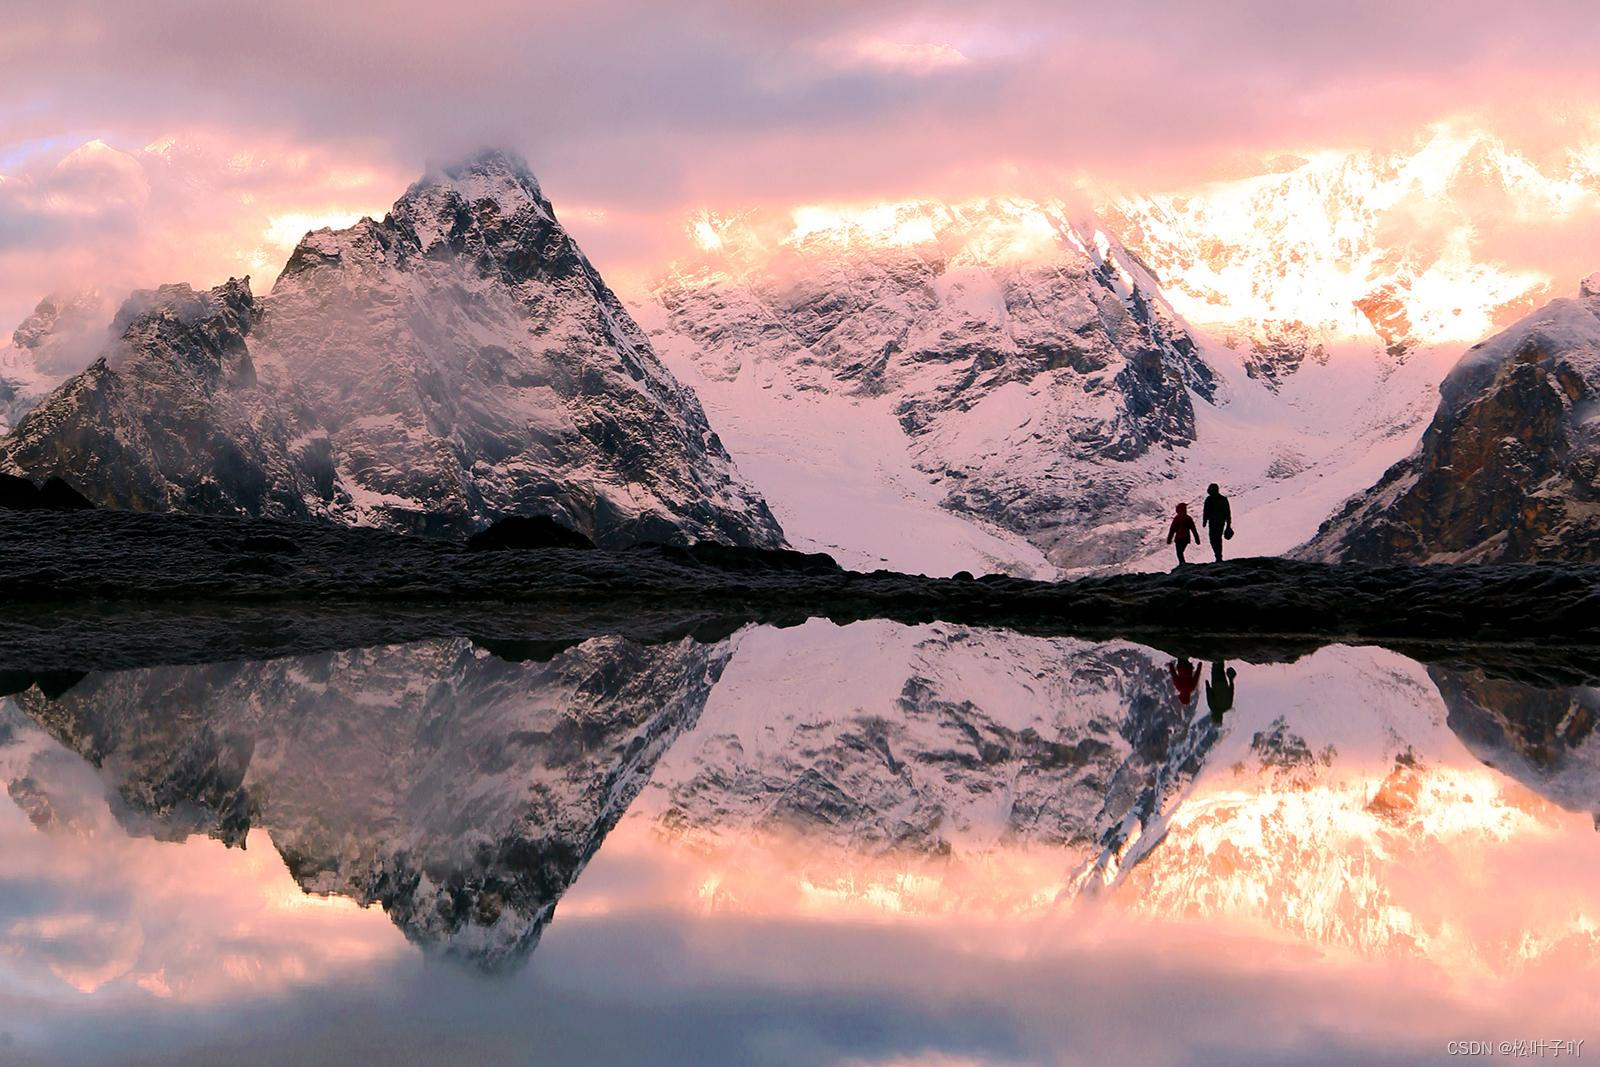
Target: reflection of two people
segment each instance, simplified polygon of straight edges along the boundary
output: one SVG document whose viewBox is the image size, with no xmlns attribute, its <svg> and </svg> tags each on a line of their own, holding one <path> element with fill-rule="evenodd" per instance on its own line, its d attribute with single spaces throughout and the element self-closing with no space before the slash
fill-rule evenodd
<svg viewBox="0 0 1600 1067">
<path fill-rule="evenodd" d="M 1206 700 L 1213 723 L 1220 724 L 1224 714 L 1232 709 L 1234 705 L 1236 669 L 1227 666 L 1223 660 L 1212 661 L 1210 676 L 1204 687 Z M 1186 707 L 1193 703 L 1201 680 L 1201 669 L 1185 655 L 1168 666 L 1169 675 L 1180 703 Z"/>
</svg>

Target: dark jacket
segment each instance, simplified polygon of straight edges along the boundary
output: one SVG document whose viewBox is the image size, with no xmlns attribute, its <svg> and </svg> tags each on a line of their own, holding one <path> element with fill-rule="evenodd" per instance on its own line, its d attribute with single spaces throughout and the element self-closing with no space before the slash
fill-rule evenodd
<svg viewBox="0 0 1600 1067">
<path fill-rule="evenodd" d="M 1224 529 L 1231 524 L 1231 509 L 1228 497 L 1219 493 L 1206 497 L 1202 513 L 1202 525 L 1208 525 L 1215 531 Z"/>
</svg>

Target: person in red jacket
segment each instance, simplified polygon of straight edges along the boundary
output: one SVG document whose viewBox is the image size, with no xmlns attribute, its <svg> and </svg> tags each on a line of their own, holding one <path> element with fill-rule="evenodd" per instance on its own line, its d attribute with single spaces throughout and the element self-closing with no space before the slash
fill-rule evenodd
<svg viewBox="0 0 1600 1067">
<path fill-rule="evenodd" d="M 1185 551 L 1190 543 L 1199 541 L 1199 532 L 1192 517 L 1188 515 L 1186 503 L 1178 503 L 1176 507 L 1176 512 L 1169 527 L 1167 543 L 1175 545 L 1178 565 L 1186 564 Z"/>
</svg>

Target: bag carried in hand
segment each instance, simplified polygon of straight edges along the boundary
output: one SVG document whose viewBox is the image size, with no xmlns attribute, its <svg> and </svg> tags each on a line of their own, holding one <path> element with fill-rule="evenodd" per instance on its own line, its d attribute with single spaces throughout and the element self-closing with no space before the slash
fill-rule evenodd
<svg viewBox="0 0 1600 1067">
<path fill-rule="evenodd" d="M 1235 534 L 1230 524 L 1225 528 L 1224 535 L 1225 539 L 1231 540 Z"/>
</svg>

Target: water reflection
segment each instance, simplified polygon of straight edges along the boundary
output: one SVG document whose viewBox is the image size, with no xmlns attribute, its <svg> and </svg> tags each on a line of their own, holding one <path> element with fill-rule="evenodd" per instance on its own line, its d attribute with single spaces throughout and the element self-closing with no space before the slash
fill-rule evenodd
<svg viewBox="0 0 1600 1067">
<path fill-rule="evenodd" d="M 23 1004 L 34 1023 L 0 1025 L 41 1055 L 64 1040 L 75 996 L 105 1006 L 236 1004 L 352 982 L 387 989 L 417 963 L 405 939 L 502 975 L 525 961 L 561 902 L 562 967 L 606 984 L 653 938 L 691 936 L 660 985 L 692 999 L 707 973 L 732 974 L 743 954 L 786 951 L 798 972 L 743 974 L 775 997 L 840 987 L 840 959 L 917 999 L 922 1050 L 1028 1062 L 1067 1060 L 1044 1016 L 1005 1014 L 1037 1000 L 1016 977 L 1047 958 L 1126 979 L 1127 1004 L 1078 993 L 1132 1027 L 1156 1001 L 1181 1004 L 1183 991 L 1149 992 L 1146 949 L 1219 996 L 1276 980 L 1364 1012 L 1350 1058 L 1370 1061 L 1384 1007 L 1345 984 L 1403 983 L 1413 998 L 1481 998 L 1489 982 L 1502 1005 L 1553 1025 L 1594 1016 L 1600 933 L 1591 890 L 1600 871 L 1595 725 L 1600 693 L 1570 675 L 1422 664 L 1385 650 L 1331 646 L 1289 663 L 1180 656 L 1128 642 L 1093 643 L 939 625 L 809 623 L 788 629 L 750 628 L 722 641 L 438 641 L 273 660 L 113 672 L 29 685 L 0 704 L 0 771 L 12 803 L 0 805 L 0 1009 Z M 942 1024 L 928 997 L 959 1013 L 973 967 L 1015 998 L 1010 1009 L 988 996 L 976 1031 Z M 457 967 L 416 979 L 443 1002 L 488 995 Z M 851 940 L 860 923 L 895 931 L 868 938 L 891 958 L 869 963 Z M 861 1057 L 863 1048 L 797 1046 L 791 1062 Z M 953 969 L 937 997 L 914 966 Z M 1280 1039 L 1306 1050 L 1308 1013 Z M 609 955 L 610 973 L 573 962 L 586 951 Z M 535 962 L 523 986 L 555 980 Z M 532 1026 L 510 1007 L 498 1027 Z M 731 1058 L 784 1059 L 745 1048 Z"/>
<path fill-rule="evenodd" d="M 1600 690 L 1590 685 L 1562 684 L 1562 680 L 1495 677 L 1481 669 L 1434 667 L 1429 670 L 1449 711 L 1449 726 L 1481 761 L 1523 782 L 1567 809 L 1591 812 L 1600 830 L 1600 745 L 1592 741 L 1600 711 Z"/>
<path fill-rule="evenodd" d="M 1237 670 L 1221 660 L 1214 660 L 1211 665 L 1210 677 L 1205 686 L 1205 696 L 1213 724 L 1220 725 L 1225 714 L 1233 708 L 1235 698 Z"/>
<path fill-rule="evenodd" d="M 559 895 L 572 883 L 678 733 L 692 726 L 728 655 L 728 648 L 684 642 L 650 646 L 604 637 L 569 648 L 518 649 L 519 659 L 505 659 L 464 639 L 246 663 L 160 668 L 92 675 L 54 697 L 35 688 L 13 698 L 31 720 L 96 766 L 117 800 L 116 815 L 130 833 L 175 841 L 197 833 L 242 847 L 251 828 L 264 829 L 296 882 L 308 893 L 340 894 L 363 904 L 378 902 L 410 939 L 496 967 L 516 959 L 533 946 Z M 26 772 L 10 783 L 11 796 L 38 826 L 55 823 L 55 798 Z"/>
</svg>

